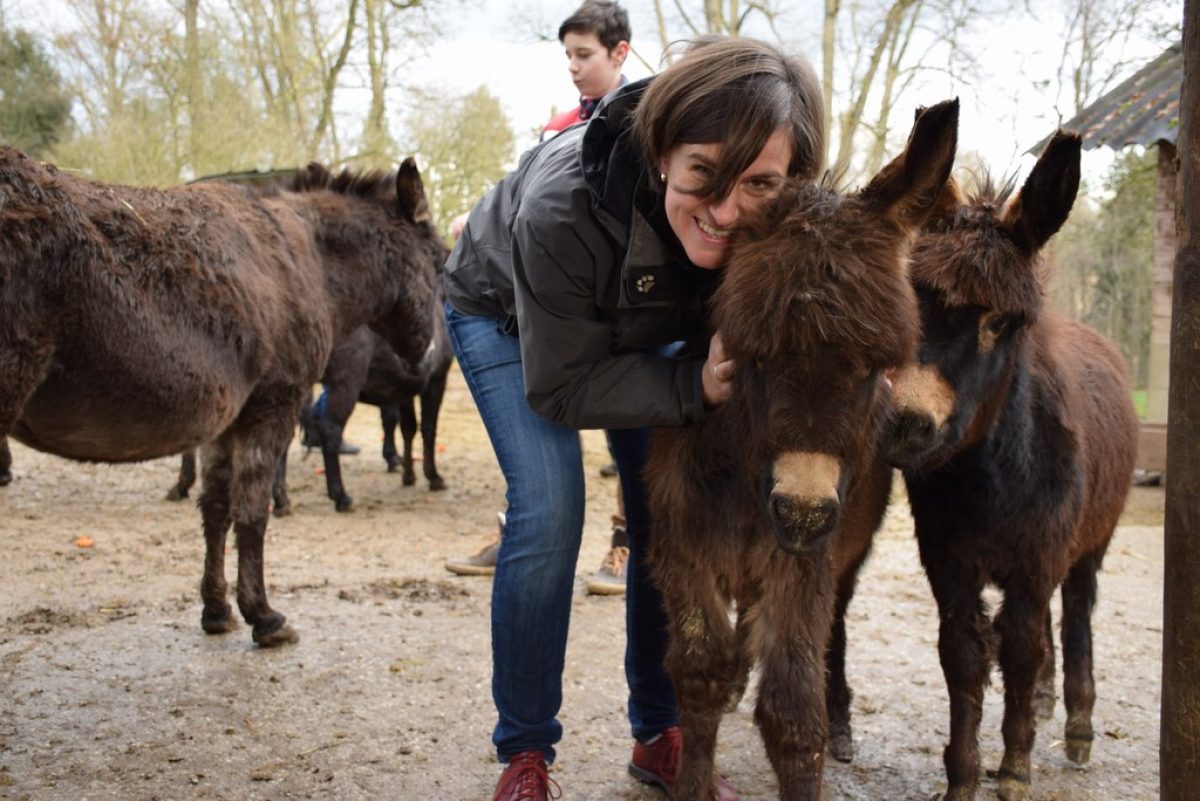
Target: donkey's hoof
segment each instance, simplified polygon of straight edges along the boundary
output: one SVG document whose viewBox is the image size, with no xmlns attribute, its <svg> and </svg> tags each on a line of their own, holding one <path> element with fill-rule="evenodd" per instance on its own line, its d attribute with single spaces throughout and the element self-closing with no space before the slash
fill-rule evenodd
<svg viewBox="0 0 1200 801">
<path fill-rule="evenodd" d="M 435 476 L 429 479 L 429 491 L 442 491 L 446 489 L 447 485 L 443 478 L 439 476 Z"/>
<path fill-rule="evenodd" d="M 393 473 L 398 472 L 400 468 L 400 461 L 385 460 L 387 461 L 387 473 Z"/>
<path fill-rule="evenodd" d="M 335 510 L 338 512 L 347 512 L 352 511 L 353 503 L 353 499 L 349 496 L 343 496 L 335 500 Z"/>
<path fill-rule="evenodd" d="M 1066 756 L 1073 763 L 1080 765 L 1087 764 L 1090 760 L 1090 753 L 1092 745 L 1092 739 L 1074 738 L 1068 737 L 1066 740 Z"/>
<path fill-rule="evenodd" d="M 0 486 L 5 486 L 11 483 L 12 479 L 12 475 L 9 471 L 0 472 Z"/>
<path fill-rule="evenodd" d="M 1044 693 L 1040 691 L 1035 692 L 1032 706 L 1035 715 L 1038 720 L 1049 720 L 1053 718 L 1056 701 L 1056 699 L 1053 693 Z"/>
<path fill-rule="evenodd" d="M 222 634 L 230 632 L 237 627 L 237 620 L 233 617 L 231 608 L 227 607 L 223 612 L 217 612 L 213 613 L 206 610 L 202 614 L 201 624 L 204 632 L 208 634 Z"/>
<path fill-rule="evenodd" d="M 854 747 L 852 735 L 848 733 L 837 733 L 830 736 L 828 748 L 830 754 L 836 761 L 847 764 L 853 762 L 854 752 Z"/>
<path fill-rule="evenodd" d="M 977 786 L 973 784 L 948 788 L 946 792 L 942 797 L 942 801 L 975 801 Z"/>
<path fill-rule="evenodd" d="M 175 486 L 170 489 L 166 495 L 166 500 L 171 501 L 178 501 L 186 499 L 188 496 L 188 490 L 177 486 Z M 4 483 L 1 477 L 0 479 L 0 483 Z"/>
<path fill-rule="evenodd" d="M 1030 786 L 1030 776 L 1028 768 L 1028 759 L 1018 757 L 1012 760 L 1018 764 L 1006 767 L 1009 758 L 1007 754 L 998 772 L 998 780 L 997 797 L 1003 801 L 1024 801 L 1028 797 Z"/>
<path fill-rule="evenodd" d="M 286 623 L 286 619 L 282 614 L 274 613 L 264 622 L 260 622 L 254 626 L 252 637 L 254 642 L 261 647 L 274 647 L 298 642 L 299 638 L 297 633 Z"/>
<path fill-rule="evenodd" d="M 289 516 L 292 512 L 291 504 L 289 503 L 275 505 L 273 508 L 273 515 L 276 517 L 284 517 Z"/>
<path fill-rule="evenodd" d="M 1026 801 L 1029 795 L 1030 783 L 1028 779 L 1023 779 L 1012 776 L 1002 776 L 1000 779 L 997 794 L 998 798 L 1002 801 Z"/>
<path fill-rule="evenodd" d="M 403 486 L 413 486 L 416 482 L 416 474 L 410 471 L 405 471 L 402 478 L 402 482 Z"/>
</svg>

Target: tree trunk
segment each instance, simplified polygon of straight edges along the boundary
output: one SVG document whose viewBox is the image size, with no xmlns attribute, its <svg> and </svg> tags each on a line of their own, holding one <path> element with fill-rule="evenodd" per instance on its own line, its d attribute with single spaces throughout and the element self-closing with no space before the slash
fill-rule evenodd
<svg viewBox="0 0 1200 801">
<path fill-rule="evenodd" d="M 1178 202 L 1176 216 L 1179 242 L 1174 270 L 1170 403 L 1167 445 L 1164 596 L 1160 757 L 1160 798 L 1164 801 L 1193 799 L 1200 784 L 1200 656 L 1200 456 L 1200 389 L 1195 378 L 1200 375 L 1200 203 Z M 1180 165 L 1178 198 L 1200 198 L 1200 0 L 1185 0 L 1183 45 L 1184 71 L 1179 110 L 1181 124 L 1178 145 Z"/>
<path fill-rule="evenodd" d="M 208 166 L 201 153 L 205 141 L 203 119 L 206 104 L 203 98 L 199 50 L 198 12 L 199 0 L 186 0 L 184 8 L 185 34 L 185 64 L 184 64 L 186 100 L 188 123 L 188 137 L 189 151 L 186 161 L 190 165 L 195 176 L 203 175 Z"/>
<path fill-rule="evenodd" d="M 832 142 L 834 127 L 832 107 L 832 101 L 834 90 L 834 63 L 837 51 L 836 42 L 837 19 L 840 9 L 840 0 L 825 0 L 825 7 L 822 40 L 822 86 L 824 98 L 824 112 L 827 149 Z"/>
<path fill-rule="evenodd" d="M 1158 142 L 1158 174 L 1154 232 L 1152 311 L 1146 420 L 1165 424 L 1167 418 L 1172 292 L 1172 272 L 1177 246 L 1175 211 L 1177 165 L 1176 146 L 1164 140 Z"/>
</svg>

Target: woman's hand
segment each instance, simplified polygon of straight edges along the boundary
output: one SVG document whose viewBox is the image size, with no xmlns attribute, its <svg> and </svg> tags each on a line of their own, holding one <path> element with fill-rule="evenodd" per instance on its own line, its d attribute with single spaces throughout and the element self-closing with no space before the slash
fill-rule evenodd
<svg viewBox="0 0 1200 801">
<path fill-rule="evenodd" d="M 728 400 L 732 393 L 732 379 L 736 363 L 726 355 L 719 332 L 711 338 L 707 359 L 702 368 L 702 395 L 704 406 L 709 409 L 720 405 Z"/>
</svg>

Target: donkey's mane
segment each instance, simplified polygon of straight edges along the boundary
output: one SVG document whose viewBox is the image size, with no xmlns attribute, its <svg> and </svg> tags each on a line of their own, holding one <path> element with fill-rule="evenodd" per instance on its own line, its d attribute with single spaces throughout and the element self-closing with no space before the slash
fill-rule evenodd
<svg viewBox="0 0 1200 801">
<path fill-rule="evenodd" d="M 975 186 L 965 197 L 953 180 L 947 194 L 953 199 L 942 212 L 929 221 L 914 245 L 911 256 L 911 269 L 914 283 L 938 291 L 950 306 L 979 306 L 1031 320 L 1036 318 L 1043 304 L 1043 266 L 1040 258 L 1022 253 L 1004 227 L 1005 209 L 1018 200 L 1016 176 L 1011 174 L 998 181 L 985 171 L 976 177 Z"/>
<path fill-rule="evenodd" d="M 377 199 L 381 197 L 394 195 L 396 184 L 396 173 L 377 170 L 358 172 L 345 167 L 336 175 L 318 162 L 310 162 L 306 168 L 298 172 L 293 183 L 292 191 L 299 192 L 328 191 L 368 199 Z"/>
<path fill-rule="evenodd" d="M 901 260 L 870 227 L 860 226 L 856 196 L 847 196 L 834 188 L 834 182 L 828 174 L 819 184 L 793 185 L 763 216 L 745 224 L 744 237 L 736 243 L 713 303 L 717 321 L 730 344 L 756 357 L 793 359 L 797 353 L 830 347 L 861 358 L 865 362 L 899 363 L 911 354 L 916 306 Z"/>
</svg>

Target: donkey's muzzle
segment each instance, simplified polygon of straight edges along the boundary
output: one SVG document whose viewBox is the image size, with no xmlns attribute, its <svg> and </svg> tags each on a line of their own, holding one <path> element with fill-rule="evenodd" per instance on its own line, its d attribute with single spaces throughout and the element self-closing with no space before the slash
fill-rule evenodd
<svg viewBox="0 0 1200 801">
<path fill-rule="evenodd" d="M 790 554 L 802 554 L 814 548 L 835 529 L 840 517 L 840 504 L 834 499 L 812 500 L 802 500 L 783 494 L 773 493 L 768 503 L 778 546 Z"/>
<path fill-rule="evenodd" d="M 932 416 L 923 412 L 905 411 L 897 416 L 887 438 L 885 450 L 887 460 L 893 467 L 906 468 L 918 466 L 924 456 L 932 451 L 937 444 L 937 426 Z"/>
</svg>

